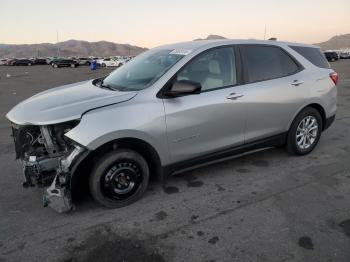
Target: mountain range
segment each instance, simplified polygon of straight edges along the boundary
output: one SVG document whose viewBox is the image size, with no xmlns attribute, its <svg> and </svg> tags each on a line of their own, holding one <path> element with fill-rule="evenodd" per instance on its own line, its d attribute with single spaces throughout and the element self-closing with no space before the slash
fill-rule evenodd
<svg viewBox="0 0 350 262">
<path fill-rule="evenodd" d="M 137 55 L 147 50 L 147 48 L 126 44 L 120 44 L 106 41 L 92 42 L 77 40 L 70 40 L 66 41 L 53 44 L 49 43 L 33 44 L 22 44 L 18 45 L 14 44 L 0 44 L 0 58 L 5 57 L 14 57 L 18 58 L 23 57 L 36 57 L 59 56 L 100 56 L 104 57 L 116 55 L 133 56 Z M 327 50 L 350 49 L 350 34 L 344 34 L 335 36 L 324 42 L 315 44 L 321 47 L 322 50 Z M 218 35 L 214 35 L 212 34 L 203 39 L 201 38 L 195 39 L 194 41 L 209 39 L 225 39 L 225 37 Z"/>
<path fill-rule="evenodd" d="M 92 42 L 77 40 L 70 40 L 66 41 L 53 44 L 49 43 L 33 44 L 22 44 L 18 45 L 14 44 L 0 44 L 0 57 L 37 57 L 60 56 L 103 56 L 101 57 L 108 56 L 116 55 L 129 56 L 134 56 L 147 50 L 147 48 L 140 47 L 127 44 L 120 44 L 106 41 Z"/>
<path fill-rule="evenodd" d="M 334 36 L 328 40 L 324 42 L 318 43 L 313 44 L 321 47 L 322 50 L 350 50 L 350 34 L 342 34 L 344 35 L 340 35 Z M 218 35 L 209 35 L 208 37 L 203 39 L 199 38 L 200 39 L 195 39 L 194 41 L 200 40 L 213 39 L 226 39 L 225 37 Z"/>
<path fill-rule="evenodd" d="M 350 34 L 345 34 L 341 35 L 338 35 L 331 38 L 327 41 L 315 44 L 316 45 L 320 46 L 322 50 L 341 50 L 343 49 L 350 50 Z"/>
</svg>

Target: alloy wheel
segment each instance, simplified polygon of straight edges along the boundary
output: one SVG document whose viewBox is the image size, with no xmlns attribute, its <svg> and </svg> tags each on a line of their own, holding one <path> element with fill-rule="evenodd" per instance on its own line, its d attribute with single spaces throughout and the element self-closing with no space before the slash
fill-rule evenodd
<svg viewBox="0 0 350 262">
<path fill-rule="evenodd" d="M 315 142 L 319 131 L 319 127 L 317 119 L 313 116 L 308 116 L 304 117 L 297 127 L 296 136 L 296 141 L 299 148 L 303 150 L 310 148 Z"/>
</svg>

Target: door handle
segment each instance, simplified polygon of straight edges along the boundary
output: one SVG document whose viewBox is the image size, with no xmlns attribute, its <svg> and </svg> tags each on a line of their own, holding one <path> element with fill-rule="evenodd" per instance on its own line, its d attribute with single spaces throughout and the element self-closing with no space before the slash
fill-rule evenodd
<svg viewBox="0 0 350 262">
<path fill-rule="evenodd" d="M 226 98 L 232 100 L 236 100 L 244 96 L 245 95 L 240 94 L 233 93 L 229 94 Z"/>
<path fill-rule="evenodd" d="M 298 86 L 304 83 L 304 81 L 296 80 L 294 80 L 291 84 L 291 85 L 296 86 Z"/>
</svg>

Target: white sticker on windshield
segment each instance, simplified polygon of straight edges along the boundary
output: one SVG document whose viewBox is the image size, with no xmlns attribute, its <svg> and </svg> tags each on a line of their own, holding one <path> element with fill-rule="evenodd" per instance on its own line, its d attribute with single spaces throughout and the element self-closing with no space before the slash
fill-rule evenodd
<svg viewBox="0 0 350 262">
<path fill-rule="evenodd" d="M 190 54 L 192 50 L 180 49 L 175 49 L 171 52 L 170 53 L 170 54 L 181 55 L 185 55 L 183 56 Z"/>
</svg>

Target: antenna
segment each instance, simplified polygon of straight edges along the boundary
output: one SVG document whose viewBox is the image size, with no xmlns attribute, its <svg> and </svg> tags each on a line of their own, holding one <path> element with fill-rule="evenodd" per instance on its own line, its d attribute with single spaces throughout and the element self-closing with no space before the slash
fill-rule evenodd
<svg viewBox="0 0 350 262">
<path fill-rule="evenodd" d="M 266 40 L 266 25 L 265 23 L 264 34 L 264 40 Z"/>
</svg>

